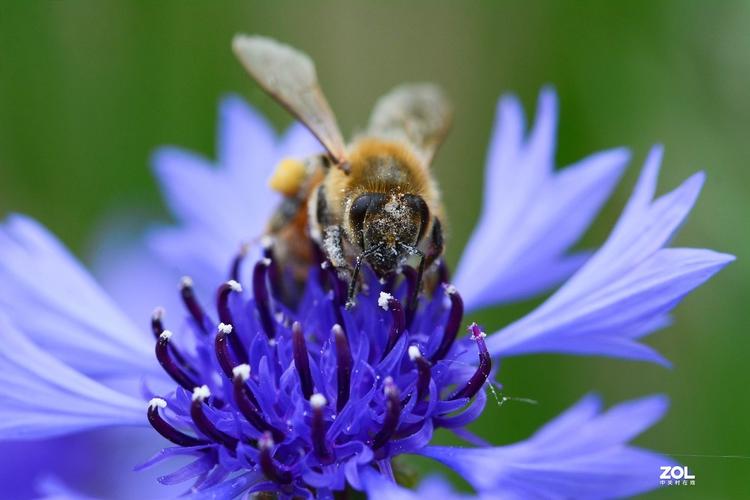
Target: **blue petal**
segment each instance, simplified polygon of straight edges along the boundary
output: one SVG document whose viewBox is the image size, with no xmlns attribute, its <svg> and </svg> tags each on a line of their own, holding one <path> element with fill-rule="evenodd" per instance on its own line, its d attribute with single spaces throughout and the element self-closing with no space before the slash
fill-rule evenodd
<svg viewBox="0 0 750 500">
<path fill-rule="evenodd" d="M 457 471 L 478 491 L 484 493 L 496 493 L 513 498 L 609 498 L 635 495 L 656 488 L 658 484 L 659 466 L 673 464 L 671 460 L 658 454 L 627 445 L 628 441 L 652 425 L 662 417 L 667 407 L 666 399 L 661 396 L 653 396 L 615 406 L 605 413 L 600 413 L 600 403 L 596 397 L 589 396 L 546 425 L 527 440 L 514 445 L 490 448 L 427 447 L 420 453 L 441 462 Z"/>
<path fill-rule="evenodd" d="M 147 328 L 140 329 L 131 322 L 107 296 L 89 274 L 49 232 L 30 218 L 14 214 L 0 228 L 0 306 L 20 330 L 37 344 L 77 370 L 90 375 L 117 376 L 140 375 L 144 373 L 161 373 L 153 357 L 153 345 L 148 337 Z"/>
<path fill-rule="evenodd" d="M 592 155 L 571 166 L 559 171 L 554 168 L 554 157 L 557 114 L 557 104 L 554 92 L 548 89 L 541 93 L 535 126 L 526 142 L 523 138 L 523 115 L 520 105 L 515 98 L 505 97 L 500 101 L 497 121 L 489 152 L 482 215 L 460 261 L 454 282 L 461 292 L 468 310 L 530 297 L 549 289 L 567 278 L 585 262 L 588 254 L 565 254 L 589 226 L 619 179 L 629 156 L 625 149 L 616 149 Z"/>
<path fill-rule="evenodd" d="M 225 279 L 232 259 L 243 243 L 255 243 L 265 232 L 267 223 L 279 202 L 279 195 L 268 188 L 267 181 L 280 159 L 289 156 L 302 157 L 321 151 L 321 147 L 310 133 L 299 124 L 292 126 L 286 134 L 279 138 L 264 118 L 235 95 L 223 100 L 220 111 L 219 160 L 217 165 L 202 157 L 173 147 L 159 149 L 153 156 L 154 169 L 170 209 L 180 223 L 179 227 L 156 227 L 147 236 L 148 246 L 163 262 L 172 267 L 174 272 L 190 273 L 199 289 L 203 286 L 211 286 Z M 248 257 L 253 258 L 259 255 L 257 245 Z"/>
<path fill-rule="evenodd" d="M 178 291 L 179 278 L 186 273 L 180 274 L 170 266 L 167 266 L 140 242 L 131 242 L 123 243 L 121 238 L 116 236 L 117 229 L 107 231 L 94 256 L 93 271 L 101 285 L 116 302 L 122 311 L 142 324 L 146 323 L 157 306 L 166 309 L 168 321 L 173 313 L 178 319 L 184 310 Z"/>
<path fill-rule="evenodd" d="M 693 176 L 674 191 L 652 201 L 661 157 L 661 148 L 655 148 L 649 157 L 633 194 L 607 242 L 568 282 L 539 307 L 528 315 L 488 338 L 487 347 L 494 356 L 544 352 L 610 356 L 668 364 L 657 352 L 636 342 L 637 338 L 644 336 L 665 324 L 667 315 L 685 295 L 702 284 L 732 260 L 733 256 L 703 249 L 664 248 L 688 214 L 698 196 L 704 177 L 700 174 Z"/>
<path fill-rule="evenodd" d="M 276 140 L 275 134 L 271 124 L 259 113 L 245 102 L 242 98 L 236 95 L 227 95 L 220 103 L 218 135 L 217 141 L 218 147 L 218 160 L 219 164 L 230 170 L 235 171 L 237 175 L 257 175 L 255 171 L 258 167 L 265 168 L 266 173 L 270 173 L 275 157 L 274 147 Z"/>
<path fill-rule="evenodd" d="M 243 474 L 233 477 L 217 485 L 202 491 L 190 492 L 185 498 L 195 500 L 232 499 L 245 492 L 254 485 L 262 482 L 266 478 L 257 472 L 248 472 Z"/>
<path fill-rule="evenodd" d="M 147 471 L 133 471 L 133 465 L 138 463 L 164 445 L 164 440 L 154 439 L 154 431 L 150 427 L 128 428 L 119 427 L 75 434 L 67 437 L 40 441 L 28 441 L 3 444 L 3 451 L 14 452 L 12 463 L 7 459 L 0 477 L 5 480 L 2 498 L 27 498 L 62 499 L 111 497 L 113 492 L 117 492 L 117 498 L 175 498 L 185 491 L 184 485 L 170 487 L 160 484 L 156 478 L 174 467 L 155 467 Z M 7 487 L 15 481 L 26 482 L 25 494 L 18 496 L 8 492 Z"/>
<path fill-rule="evenodd" d="M 0 439 L 27 439 L 47 437 L 100 427 L 127 425 L 146 425 L 144 404 L 136 399 L 113 390 L 87 377 L 36 346 L 19 331 L 8 318 L 0 315 L 0 334 L 2 338 L 2 349 L 0 353 L 0 399 L 4 402 L 0 408 Z"/>
<path fill-rule="evenodd" d="M 468 495 L 458 493 L 453 490 L 450 484 L 438 477 L 430 477 L 421 482 L 417 490 L 410 490 L 397 484 L 380 474 L 370 467 L 362 468 L 360 473 L 364 489 L 370 499 L 377 500 L 417 500 L 425 498 L 452 500 L 458 500 L 472 498 Z"/>
</svg>

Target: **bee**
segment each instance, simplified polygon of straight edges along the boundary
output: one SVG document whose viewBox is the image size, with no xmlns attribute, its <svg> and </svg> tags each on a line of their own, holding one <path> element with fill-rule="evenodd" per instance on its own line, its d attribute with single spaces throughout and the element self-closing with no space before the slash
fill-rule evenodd
<svg viewBox="0 0 750 500">
<path fill-rule="evenodd" d="M 261 87 L 309 129 L 325 149 L 325 154 L 302 160 L 284 160 L 271 178 L 271 186 L 286 196 L 271 224 L 270 232 L 275 238 L 280 251 L 301 267 L 305 266 L 308 252 L 302 248 L 305 238 L 311 238 L 322 250 L 328 260 L 348 283 L 347 307 L 353 306 L 362 265 L 367 263 L 381 281 L 390 277 L 409 259 L 417 259 L 417 283 L 408 302 L 414 307 L 426 273 L 431 273 L 444 248 L 442 221 L 444 214 L 439 191 L 429 167 L 450 126 L 451 108 L 442 91 L 433 84 L 406 84 L 397 87 L 376 102 L 367 129 L 345 144 L 334 115 L 319 86 L 314 64 L 307 55 L 275 40 L 259 36 L 237 35 L 233 41 L 233 50 L 245 68 Z"/>
</svg>

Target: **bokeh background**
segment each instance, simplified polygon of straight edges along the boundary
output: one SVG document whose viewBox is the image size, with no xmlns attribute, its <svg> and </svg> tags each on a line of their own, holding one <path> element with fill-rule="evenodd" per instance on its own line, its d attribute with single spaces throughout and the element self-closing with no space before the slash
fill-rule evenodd
<svg viewBox="0 0 750 500">
<path fill-rule="evenodd" d="M 392 85 L 409 80 L 434 80 L 445 87 L 456 105 L 455 126 L 434 167 L 442 184 L 451 225 L 448 259 L 455 264 L 479 210 L 484 158 L 496 102 L 501 93 L 515 92 L 532 114 L 540 87 L 551 82 L 562 100 L 557 164 L 565 165 L 595 150 L 626 144 L 635 153 L 627 175 L 582 245 L 601 244 L 622 206 L 651 143 L 667 145 L 660 189 L 670 189 L 697 169 L 706 169 L 709 181 L 677 244 L 708 247 L 736 254 L 740 259 L 677 308 L 675 325 L 647 340 L 675 363 L 673 369 L 623 361 L 551 356 L 522 357 L 504 362 L 500 375 L 508 395 L 538 400 L 536 405 L 513 402 L 488 409 L 476 428 L 491 441 L 504 444 L 521 438 L 592 389 L 602 393 L 608 403 L 657 392 L 669 394 L 673 403 L 667 418 L 636 441 L 642 445 L 673 454 L 697 475 L 697 485 L 653 492 L 653 498 L 748 498 L 750 458 L 723 458 L 691 455 L 750 455 L 748 345 L 750 170 L 750 1 L 512 2 L 354 2 L 340 1 L 308 3 L 289 1 L 263 2 L 1 2 L 0 7 L 0 214 L 18 211 L 37 217 L 84 259 L 92 259 L 97 239 L 117 214 L 137 223 L 168 219 L 148 166 L 149 153 L 160 144 L 177 144 L 213 157 L 217 103 L 227 92 L 237 92 L 264 111 L 281 130 L 291 119 L 252 84 L 230 52 L 228 43 L 235 32 L 255 32 L 277 37 L 308 52 L 317 61 L 320 79 L 345 132 L 364 124 L 373 101 Z M 489 328 L 499 327 L 536 304 L 532 302 L 478 314 L 475 318 Z M 114 495 L 123 481 L 131 481 L 130 463 L 123 463 L 125 479 L 118 482 L 90 476 L 89 492 Z M 0 457 L 0 463 L 33 462 L 20 444 L 16 455 Z M 82 462 L 69 462 L 62 476 L 79 476 Z M 109 443 L 116 460 L 123 440 Z"/>
</svg>

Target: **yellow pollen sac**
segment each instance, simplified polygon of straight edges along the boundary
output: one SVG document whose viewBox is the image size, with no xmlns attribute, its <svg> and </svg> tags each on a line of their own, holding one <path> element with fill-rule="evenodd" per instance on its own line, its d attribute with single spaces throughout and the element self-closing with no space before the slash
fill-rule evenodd
<svg viewBox="0 0 750 500">
<path fill-rule="evenodd" d="M 298 193 L 306 177 L 306 168 L 304 163 L 300 160 L 289 158 L 284 158 L 277 166 L 273 174 L 269 180 L 269 186 L 274 190 L 286 196 L 293 196 Z"/>
</svg>

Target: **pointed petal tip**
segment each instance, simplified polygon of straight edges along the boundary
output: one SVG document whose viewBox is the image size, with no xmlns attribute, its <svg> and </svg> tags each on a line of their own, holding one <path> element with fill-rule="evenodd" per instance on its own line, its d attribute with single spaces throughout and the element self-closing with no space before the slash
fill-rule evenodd
<svg viewBox="0 0 750 500">
<path fill-rule="evenodd" d="M 551 83 L 547 83 L 543 85 L 541 89 L 540 94 L 545 95 L 549 95 L 555 98 L 557 97 L 557 93 L 556 86 Z"/>
<path fill-rule="evenodd" d="M 663 156 L 665 148 L 663 144 L 661 143 L 654 143 L 649 151 L 649 157 L 653 156 L 655 160 L 658 156 L 659 162 Z"/>
<path fill-rule="evenodd" d="M 539 96 L 538 101 L 540 106 L 551 106 L 556 108 L 559 103 L 558 95 L 555 87 L 551 84 L 547 84 L 542 87 Z"/>
<path fill-rule="evenodd" d="M 234 92 L 228 92 L 220 96 L 219 101 L 220 115 L 237 107 L 253 107 L 248 103 L 238 94 Z"/>
<path fill-rule="evenodd" d="M 498 100 L 496 107 L 496 117 L 515 116 L 523 116 L 523 109 L 520 100 L 516 94 L 511 92 L 502 94 Z"/>
<path fill-rule="evenodd" d="M 673 363 L 666 358 L 660 355 L 658 357 L 653 360 L 653 362 L 661 366 L 666 369 L 671 370 L 675 367 L 674 366 Z"/>
<path fill-rule="evenodd" d="M 594 408 L 597 413 L 600 412 L 603 407 L 603 398 L 599 393 L 595 392 L 591 392 L 582 397 L 576 406 L 590 406 Z"/>
<path fill-rule="evenodd" d="M 670 400 L 668 396 L 664 394 L 654 394 L 652 395 L 646 396 L 636 401 L 637 404 L 649 407 L 658 416 L 657 420 L 660 420 L 668 410 L 670 405 Z"/>
<path fill-rule="evenodd" d="M 149 163 L 151 166 L 153 171 L 157 176 L 166 174 L 166 171 L 170 169 L 179 157 L 186 157 L 192 154 L 192 153 L 177 146 L 169 145 L 165 145 L 157 148 L 152 151 L 149 157 Z"/>
</svg>

